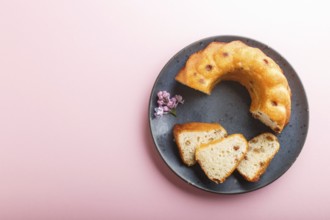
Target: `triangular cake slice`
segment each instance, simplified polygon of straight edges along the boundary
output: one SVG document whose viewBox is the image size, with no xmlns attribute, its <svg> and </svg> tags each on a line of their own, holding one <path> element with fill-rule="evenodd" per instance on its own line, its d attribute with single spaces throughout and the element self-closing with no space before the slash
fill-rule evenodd
<svg viewBox="0 0 330 220">
<path fill-rule="evenodd" d="M 226 130 L 218 123 L 209 123 L 193 122 L 182 124 L 176 124 L 174 127 L 173 132 L 176 143 L 179 150 L 180 156 L 182 160 L 187 166 L 191 166 L 196 163 L 195 158 L 195 152 L 196 148 L 202 144 L 208 143 L 208 142 L 224 138 L 227 134 Z"/>
<path fill-rule="evenodd" d="M 200 165 L 202 169 L 210 180 L 214 181 L 216 183 L 223 183 L 226 179 L 236 169 L 240 162 L 244 157 L 248 149 L 248 145 L 246 140 L 243 135 L 239 134 L 234 134 L 222 139 L 218 140 L 202 145 L 196 149 L 196 160 Z"/>
<path fill-rule="evenodd" d="M 258 181 L 261 175 L 265 172 L 271 161 L 276 154 L 280 148 L 280 145 L 277 138 L 273 134 L 269 133 L 264 133 L 255 137 L 248 142 L 249 148 L 247 153 L 237 168 L 238 171 L 247 181 L 254 182 Z"/>
</svg>

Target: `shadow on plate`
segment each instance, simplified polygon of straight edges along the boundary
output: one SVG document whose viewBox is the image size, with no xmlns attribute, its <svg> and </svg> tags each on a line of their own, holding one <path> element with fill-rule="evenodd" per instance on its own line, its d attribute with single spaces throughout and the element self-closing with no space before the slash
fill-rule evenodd
<svg viewBox="0 0 330 220">
<path fill-rule="evenodd" d="M 234 197 L 230 195 L 221 194 L 217 194 L 199 189 L 189 184 L 180 178 L 170 169 L 168 167 L 161 157 L 155 146 L 151 136 L 150 129 L 148 123 L 145 123 L 149 120 L 146 114 L 142 119 L 142 123 L 144 124 L 144 129 L 142 129 L 145 142 L 145 146 L 146 150 L 150 157 L 151 162 L 153 163 L 158 170 L 165 178 L 169 182 L 184 192 L 188 194 L 200 197 L 207 199 L 215 199 L 219 200 L 219 198 L 224 198 L 228 201 L 229 197 L 237 198 L 245 194 L 238 194 Z"/>
</svg>

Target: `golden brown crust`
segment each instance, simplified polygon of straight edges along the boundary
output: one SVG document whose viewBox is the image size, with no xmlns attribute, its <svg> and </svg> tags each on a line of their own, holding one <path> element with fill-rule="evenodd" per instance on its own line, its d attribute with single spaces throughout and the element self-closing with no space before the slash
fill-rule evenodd
<svg viewBox="0 0 330 220">
<path fill-rule="evenodd" d="M 219 140 L 214 140 L 210 142 L 203 144 L 200 145 L 199 148 L 196 149 L 196 151 L 197 151 L 209 146 L 209 145 L 213 145 L 218 143 L 224 140 L 225 139 L 217 139 Z M 239 134 L 232 134 L 226 137 L 227 138 L 234 138 L 236 136 L 240 136 L 240 138 L 246 142 L 246 144 L 248 143 L 244 136 L 245 135 Z"/>
<path fill-rule="evenodd" d="M 180 133 L 184 131 L 185 130 L 184 126 L 185 128 L 184 124 L 176 124 L 173 129 L 173 133 L 176 144 L 179 151 L 179 154 L 182 161 L 184 162 L 184 154 L 182 148 L 180 147 L 179 138 Z M 189 166 L 191 165 L 185 164 Z"/>
<path fill-rule="evenodd" d="M 212 42 L 203 50 L 191 55 L 183 69 L 182 68 L 175 78 L 178 82 L 207 94 L 210 94 L 215 85 L 222 80 L 231 80 L 236 81 L 246 87 L 251 97 L 251 101 L 250 111 L 256 118 L 261 117 L 256 113 L 262 112 L 268 116 L 272 122 L 277 124 L 271 128 L 276 132 L 281 132 L 290 119 L 291 111 L 291 91 L 288 82 L 281 69 L 274 60 L 267 56 L 259 49 L 248 46 L 240 41 L 233 41 L 228 43 L 216 42 Z"/>
<path fill-rule="evenodd" d="M 177 145 L 179 145 L 178 141 L 179 137 L 179 134 L 185 132 L 200 132 L 214 129 L 223 130 L 225 129 L 219 124 L 217 123 L 212 123 L 194 122 L 188 122 L 190 123 L 179 124 L 175 124 L 173 130 L 174 138 L 176 142 Z"/>
<path fill-rule="evenodd" d="M 216 123 L 212 123 L 196 122 L 190 122 L 188 123 L 180 124 L 176 124 L 173 129 L 174 134 L 179 134 L 180 132 L 189 131 L 197 131 L 195 132 L 202 131 L 216 129 L 224 129 L 220 124 Z"/>
</svg>

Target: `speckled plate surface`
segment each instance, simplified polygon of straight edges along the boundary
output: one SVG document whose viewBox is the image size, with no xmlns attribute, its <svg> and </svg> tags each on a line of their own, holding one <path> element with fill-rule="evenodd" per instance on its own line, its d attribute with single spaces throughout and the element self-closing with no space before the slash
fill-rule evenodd
<svg viewBox="0 0 330 220">
<path fill-rule="evenodd" d="M 308 105 L 307 98 L 302 84 L 297 74 L 290 64 L 278 53 L 266 45 L 257 41 L 243 37 L 231 36 L 215 36 L 198 41 L 186 47 L 172 57 L 161 71 L 155 83 L 151 93 L 149 105 L 149 120 L 151 133 L 156 147 L 163 159 L 170 169 L 186 182 L 198 188 L 211 192 L 223 194 L 235 194 L 248 192 L 259 189 L 271 183 L 283 175 L 291 166 L 295 161 L 302 149 L 307 135 L 309 118 Z M 210 42 L 215 41 L 229 42 L 235 40 L 241 40 L 250 46 L 259 48 L 266 54 L 273 59 L 279 64 L 287 78 L 292 91 L 292 109 L 290 122 L 278 137 L 281 147 L 265 173 L 258 182 L 252 183 L 245 181 L 236 170 L 223 184 L 216 184 L 209 180 L 197 164 L 192 167 L 188 167 L 183 164 L 180 158 L 172 133 L 173 126 L 177 123 L 183 123 L 195 121 L 200 122 L 218 122 L 227 130 L 228 134 L 238 133 L 242 133 L 248 140 L 257 135 L 263 132 L 273 132 L 259 121 L 253 118 L 249 112 L 249 108 L 251 100 L 247 91 L 244 87 L 235 82 L 222 82 L 215 87 L 211 95 L 209 96 L 176 82 L 174 78 L 178 72 L 184 65 L 190 55 L 206 47 Z M 157 106 L 157 92 L 161 90 L 165 90 L 171 93 L 171 95 L 178 94 L 182 95 L 185 101 L 184 105 L 179 105 L 177 109 L 177 117 L 170 115 L 166 115 L 160 118 L 154 118 L 154 110 Z"/>
</svg>

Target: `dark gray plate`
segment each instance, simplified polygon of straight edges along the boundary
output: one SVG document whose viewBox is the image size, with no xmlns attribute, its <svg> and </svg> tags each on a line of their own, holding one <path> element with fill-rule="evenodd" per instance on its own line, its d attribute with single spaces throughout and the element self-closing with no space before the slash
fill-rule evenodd
<svg viewBox="0 0 330 220">
<path fill-rule="evenodd" d="M 232 194 L 243 193 L 255 190 L 265 186 L 273 182 L 286 172 L 295 161 L 302 149 L 307 135 L 309 116 L 307 98 L 302 84 L 296 73 L 292 67 L 282 56 L 272 49 L 264 44 L 248 38 L 233 36 L 216 36 L 201 40 L 190 45 L 178 52 L 165 66 L 161 71 L 156 81 L 152 90 L 149 105 L 149 120 L 151 132 L 155 145 L 161 156 L 169 167 L 180 177 L 189 184 L 201 189 L 211 192 L 223 194 Z M 281 147 L 277 155 L 276 155 L 265 173 L 258 182 L 252 183 L 246 181 L 235 171 L 223 184 L 216 184 L 209 180 L 198 165 L 192 167 L 188 167 L 183 164 L 179 156 L 178 150 L 174 141 L 172 130 L 174 124 L 196 121 L 203 122 L 218 122 L 226 129 L 229 134 L 238 133 L 242 133 L 248 140 L 263 132 L 273 132 L 259 121 L 253 118 L 249 112 L 250 100 L 249 94 L 244 87 L 235 82 L 222 82 L 216 86 L 211 95 L 209 96 L 176 82 L 174 78 L 178 72 L 184 65 L 190 55 L 206 47 L 210 42 L 215 41 L 229 42 L 233 40 L 240 40 L 251 46 L 259 48 L 265 53 L 279 64 L 287 78 L 292 91 L 292 113 L 290 122 L 278 137 Z M 171 93 L 171 95 L 179 94 L 183 96 L 185 103 L 177 107 L 177 117 L 168 114 L 160 118 L 155 118 L 153 114 L 156 106 L 157 108 L 157 92 L 161 90 L 165 90 Z"/>
</svg>

